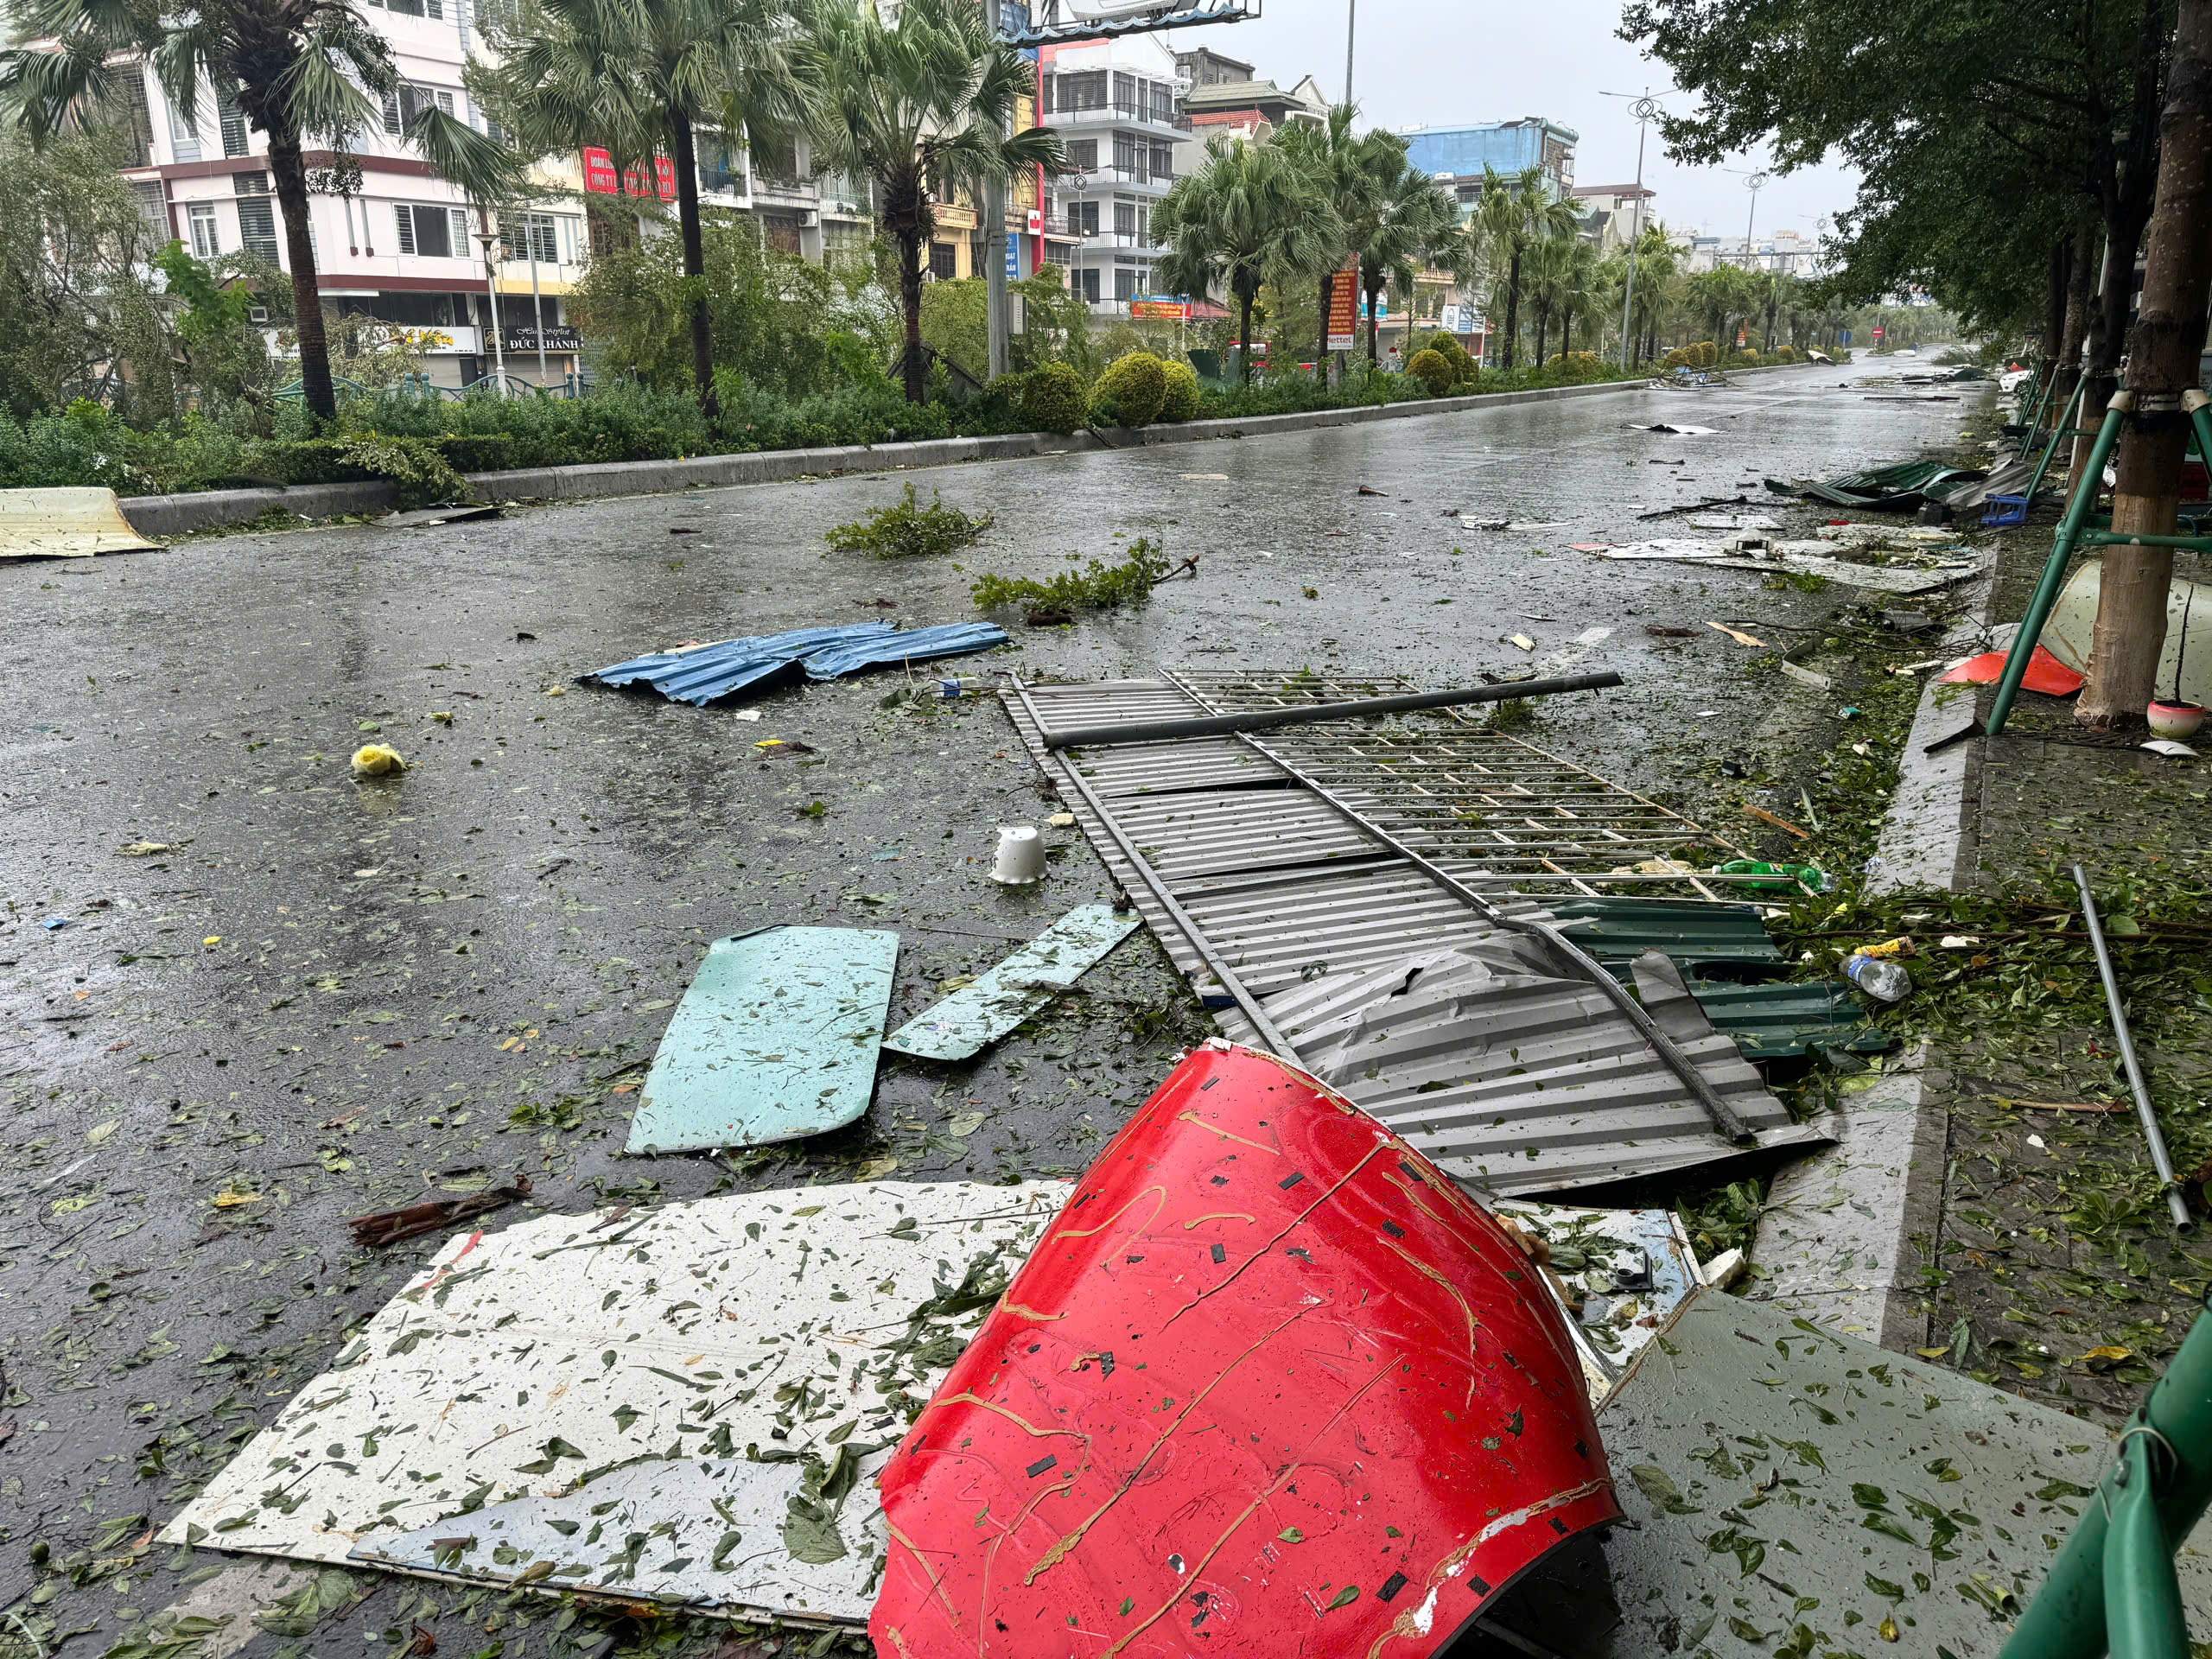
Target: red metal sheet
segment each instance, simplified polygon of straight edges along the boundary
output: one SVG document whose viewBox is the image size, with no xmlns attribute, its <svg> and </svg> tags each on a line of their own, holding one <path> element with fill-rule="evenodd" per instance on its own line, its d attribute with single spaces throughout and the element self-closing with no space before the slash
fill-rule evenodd
<svg viewBox="0 0 2212 1659">
<path fill-rule="evenodd" d="M 880 1479 L 892 1546 L 871 1628 L 880 1653 L 902 1659 L 1165 1659 L 1191 1655 L 1416 1659 L 1440 1648 L 1520 1572 L 1568 1536 L 1621 1516 L 1569 1337 L 1537 1270 L 1493 1220 L 1404 1141 L 1309 1077 L 1273 1058 L 1216 1042 L 1192 1054 L 1107 1147 L 901 1444 Z"/>
</svg>

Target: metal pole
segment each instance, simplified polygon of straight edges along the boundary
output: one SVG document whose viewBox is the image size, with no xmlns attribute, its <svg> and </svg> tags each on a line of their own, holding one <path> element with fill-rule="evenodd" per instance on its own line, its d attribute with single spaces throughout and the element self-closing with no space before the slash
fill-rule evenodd
<svg viewBox="0 0 2212 1659">
<path fill-rule="evenodd" d="M 480 227 L 479 238 L 482 245 L 487 274 L 486 289 L 490 312 L 495 364 L 495 384 L 498 396 L 504 400 L 507 396 L 503 345 L 496 285 L 497 262 L 493 258 L 493 250 L 498 239 L 497 232 L 492 228 L 488 211 L 479 206 Z"/>
<path fill-rule="evenodd" d="M 986 223 L 987 377 L 995 379 L 1008 372 L 1009 364 L 1008 295 L 1006 261 L 1011 245 L 1005 229 L 1007 194 L 1005 180 L 995 175 L 985 180 L 982 206 Z"/>
<path fill-rule="evenodd" d="M 1350 105 L 1353 101 L 1353 75 L 1356 24 L 1357 0 L 1347 0 L 1347 28 L 1346 67 L 1344 102 Z"/>
<path fill-rule="evenodd" d="M 2139 1063 L 2090 887 L 2083 867 L 2076 863 L 2070 871 L 2081 898 L 2084 918 L 2100 973 L 2115 1038 L 2155 1169 L 2160 1179 L 2177 1231 L 2184 1233 L 2193 1230 L 2194 1222 L 2185 1201 L 2151 1101 L 2149 1092 Z"/>
<path fill-rule="evenodd" d="M 535 229 L 531 214 L 524 213 L 524 228 L 529 247 L 533 306 L 533 322 L 536 339 L 541 390 L 546 385 L 549 377 L 546 351 L 543 338 L 544 331 L 537 258 Z"/>
<path fill-rule="evenodd" d="M 2114 1535 L 2129 1513 L 2129 1488 L 2153 1471 L 2158 1516 L 2166 1546 L 2188 1536 L 2212 1496 L 2212 1298 L 2148 1397 L 2124 1430 L 2118 1458 L 2092 1498 L 2081 1502 L 2079 1520 L 2058 1558 L 2002 1649 L 1999 1659 L 2098 1659 L 2107 1652 L 2108 1620 L 2123 1637 L 2135 1633 L 2126 1612 L 2112 1618 L 2113 1603 L 2174 1593 L 2172 1563 L 2146 1560 L 2137 1541 Z M 2126 1575 L 2114 1584 L 2115 1552 Z M 2131 1652 L 2114 1641 L 2108 1649 L 2117 1656 Z M 2138 1447 L 2160 1452 L 2157 1457 L 2137 1457 Z"/>
<path fill-rule="evenodd" d="M 2064 571 L 2101 482 L 2103 464 L 2117 437 L 2126 411 L 2132 404 L 2133 393 L 2124 390 L 2113 395 L 2092 449 L 2089 463 L 2062 520 L 2041 579 L 2014 638 L 1984 731 L 1993 738 L 2003 728 L 2039 635 L 2058 594 Z"/>
<path fill-rule="evenodd" d="M 1383 715 L 1613 687 L 1624 683 L 1620 673 L 1605 671 L 1588 674 L 1394 696 L 1294 706 L 1185 719 L 1127 722 L 1057 731 L 1039 727 L 1043 743 L 1052 749 L 1168 741 L 1256 731 L 1281 726 L 1363 719 Z"/>
<path fill-rule="evenodd" d="M 1647 124 L 1652 105 L 1648 94 L 1631 107 L 1631 112 L 1638 114 L 1639 130 L 1638 156 L 1636 178 L 1636 194 L 1632 201 L 1632 226 L 1624 296 L 1621 365 L 1624 371 L 1630 366 L 1632 302 L 1641 231 L 1642 183 Z"/>
</svg>

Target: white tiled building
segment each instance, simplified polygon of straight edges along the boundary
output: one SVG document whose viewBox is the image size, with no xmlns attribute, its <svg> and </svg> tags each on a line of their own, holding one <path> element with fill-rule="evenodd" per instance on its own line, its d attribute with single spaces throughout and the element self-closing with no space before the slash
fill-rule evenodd
<svg viewBox="0 0 2212 1659">
<path fill-rule="evenodd" d="M 1135 35 L 1111 40 L 1042 48 L 1043 124 L 1058 132 L 1067 153 L 1069 172 L 1048 182 L 1045 215 L 1046 259 L 1067 268 L 1071 285 L 1099 314 L 1126 315 L 1131 300 L 1156 293 L 1152 267 L 1163 249 L 1152 232 L 1152 212 L 1174 180 L 1176 144 L 1187 136 L 1175 54 L 1159 35 Z"/>
</svg>

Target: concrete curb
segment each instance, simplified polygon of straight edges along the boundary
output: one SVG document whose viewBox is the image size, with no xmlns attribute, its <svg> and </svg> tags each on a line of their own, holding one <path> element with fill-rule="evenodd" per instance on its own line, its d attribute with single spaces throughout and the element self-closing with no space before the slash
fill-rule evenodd
<svg viewBox="0 0 2212 1659">
<path fill-rule="evenodd" d="M 785 481 L 801 477 L 928 467 L 1266 435 L 1644 390 L 1650 381 L 1637 379 L 1344 409 L 1072 434 L 1029 433 L 875 445 L 766 451 L 680 459 L 532 468 L 467 475 L 480 499 L 529 501 L 570 500 Z M 394 503 L 391 486 L 370 482 L 219 491 L 125 499 L 119 503 L 132 527 L 145 536 L 170 536 L 251 521 L 273 508 L 311 518 L 388 511 Z M 1742 376 L 1821 366 L 1799 364 L 1732 372 Z"/>
<path fill-rule="evenodd" d="M 1775 1179 L 1757 1233 L 1752 1259 L 1763 1270 L 1756 1296 L 1901 1353 L 1929 1344 L 1926 1295 L 1908 1279 L 1908 1255 L 1932 1266 L 1948 1155 L 1948 1085 L 1943 1073 L 1928 1070 L 1925 1045 L 1906 1052 L 1895 1070 L 1844 1108 L 1834 1122 L 1839 1144 L 1785 1170 Z M 1929 755 L 1926 745 L 1975 716 L 1977 699 L 1972 688 L 1944 687 L 1931 679 L 1924 687 L 1900 762 L 1899 782 L 1878 840 L 1878 867 L 1864 885 L 1870 895 L 1928 888 L 1957 891 L 1972 868 L 1982 745 L 1970 739 Z M 1998 577 L 1994 563 L 1971 590 L 1966 610 L 1938 649 L 1947 658 L 1967 654 L 1986 638 Z"/>
</svg>

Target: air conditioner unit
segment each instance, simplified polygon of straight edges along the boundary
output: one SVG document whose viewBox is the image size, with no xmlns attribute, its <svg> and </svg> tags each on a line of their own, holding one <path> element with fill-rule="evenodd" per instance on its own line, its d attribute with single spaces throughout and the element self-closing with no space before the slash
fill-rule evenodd
<svg viewBox="0 0 2212 1659">
<path fill-rule="evenodd" d="M 265 306 L 254 306 L 250 308 L 249 315 L 251 321 L 257 325 L 266 325 L 270 320 L 270 313 Z"/>
</svg>

